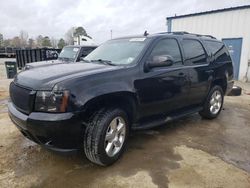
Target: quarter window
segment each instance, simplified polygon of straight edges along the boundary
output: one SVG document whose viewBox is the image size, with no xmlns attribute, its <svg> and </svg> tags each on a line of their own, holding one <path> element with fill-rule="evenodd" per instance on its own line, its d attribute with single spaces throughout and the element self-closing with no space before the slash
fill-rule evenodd
<svg viewBox="0 0 250 188">
<path fill-rule="evenodd" d="M 207 45 L 208 49 L 212 54 L 213 55 L 214 55 L 223 48 L 223 43 L 211 41 L 205 41 L 205 42 Z"/>
<path fill-rule="evenodd" d="M 156 45 L 152 51 L 150 56 L 150 60 L 152 60 L 154 56 L 160 56 L 169 55 L 173 57 L 174 61 L 174 65 L 180 65 L 182 64 L 182 60 L 180 50 L 177 41 L 174 39 L 164 39 L 160 41 L 156 44 Z"/>
<path fill-rule="evenodd" d="M 203 48 L 203 47 L 199 41 L 190 39 L 184 39 L 182 42 L 184 52 L 185 56 L 185 60 L 190 62 L 194 64 L 205 64 L 207 63 L 206 58 L 206 54 Z"/>
<path fill-rule="evenodd" d="M 219 62 L 222 61 L 222 62 L 225 61 L 230 61 L 230 57 L 228 52 L 224 44 L 220 42 L 214 41 L 205 41 L 206 45 L 208 49 L 211 53 L 215 59 L 215 60 Z"/>
</svg>

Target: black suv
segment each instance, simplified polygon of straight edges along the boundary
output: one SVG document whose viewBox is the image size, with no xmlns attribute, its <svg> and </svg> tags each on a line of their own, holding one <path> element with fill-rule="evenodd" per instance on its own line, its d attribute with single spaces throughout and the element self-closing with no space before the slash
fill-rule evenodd
<svg viewBox="0 0 250 188">
<path fill-rule="evenodd" d="M 145 36 L 125 37 L 107 41 L 85 57 L 84 61 L 37 68 L 24 71 L 18 74 L 10 85 L 10 96 L 11 100 L 8 105 L 10 117 L 24 136 L 45 147 L 58 151 L 70 151 L 83 148 L 87 157 L 91 161 L 100 165 L 109 165 L 113 163 L 122 155 L 130 130 L 151 128 L 160 125 L 189 114 L 198 112 L 202 117 L 210 119 L 217 117 L 222 108 L 224 95 L 231 90 L 233 83 L 233 70 L 232 61 L 228 51 L 222 42 L 210 36 L 205 36 L 180 32 L 175 33 L 162 33 Z"/>
</svg>

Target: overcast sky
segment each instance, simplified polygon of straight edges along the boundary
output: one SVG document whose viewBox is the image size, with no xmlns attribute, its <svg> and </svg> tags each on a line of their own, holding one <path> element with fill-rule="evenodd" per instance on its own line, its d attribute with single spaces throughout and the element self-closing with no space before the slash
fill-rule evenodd
<svg viewBox="0 0 250 188">
<path fill-rule="evenodd" d="M 197 12 L 243 5 L 250 4 L 250 0 L 149 0 L 151 1 L 143 0 L 72 0 L 34 0 L 30 1 L 24 0 L 2 0 L 0 6 L 0 31 L 4 36 L 4 38 L 10 38 L 19 35 L 20 30 L 24 30 L 28 32 L 30 37 L 34 38 L 40 34 L 58 38 L 64 37 L 64 35 L 69 28 L 73 26 L 83 26 L 89 35 L 98 43 L 105 41 L 110 39 L 110 30 L 113 29 L 113 37 L 135 34 L 141 34 L 146 30 L 150 33 L 166 31 L 166 17 L 171 16 Z"/>
</svg>

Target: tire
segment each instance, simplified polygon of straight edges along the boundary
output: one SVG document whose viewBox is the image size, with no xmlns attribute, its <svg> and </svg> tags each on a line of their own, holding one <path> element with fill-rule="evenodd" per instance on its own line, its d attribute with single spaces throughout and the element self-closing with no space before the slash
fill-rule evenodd
<svg viewBox="0 0 250 188">
<path fill-rule="evenodd" d="M 228 95 L 229 96 L 240 96 L 242 92 L 242 88 L 238 86 L 233 86 L 232 90 L 231 91 Z"/>
<path fill-rule="evenodd" d="M 106 108 L 108 109 L 103 109 L 96 112 L 89 121 L 86 128 L 84 138 L 84 151 L 87 158 L 92 162 L 99 165 L 107 166 L 112 164 L 120 158 L 124 151 L 126 144 L 129 132 L 129 123 L 127 114 L 122 110 L 118 108 Z M 117 127 L 122 127 L 122 124 L 124 124 L 125 131 L 117 128 L 115 133 L 115 124 Z M 110 152 L 106 152 L 107 149 Z M 121 131 L 119 134 L 119 130 Z"/>
<path fill-rule="evenodd" d="M 204 118 L 209 119 L 213 119 L 217 117 L 220 113 L 223 106 L 224 98 L 224 93 L 221 87 L 219 86 L 214 86 L 210 91 L 207 97 L 203 107 L 203 110 L 198 113 Z"/>
</svg>

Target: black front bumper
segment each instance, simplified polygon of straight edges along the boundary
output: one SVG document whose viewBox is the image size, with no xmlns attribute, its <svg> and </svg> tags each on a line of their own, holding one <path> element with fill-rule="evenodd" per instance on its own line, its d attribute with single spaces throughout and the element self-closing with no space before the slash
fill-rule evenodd
<svg viewBox="0 0 250 188">
<path fill-rule="evenodd" d="M 33 141 L 49 149 L 56 151 L 62 152 L 66 152 L 76 150 L 82 147 L 83 137 L 83 132 L 84 132 L 81 119 L 78 115 L 71 113 L 45 113 L 33 112 L 27 115 L 19 111 L 15 108 L 14 104 L 10 102 L 8 105 L 9 115 L 11 119 L 24 136 Z"/>
</svg>

